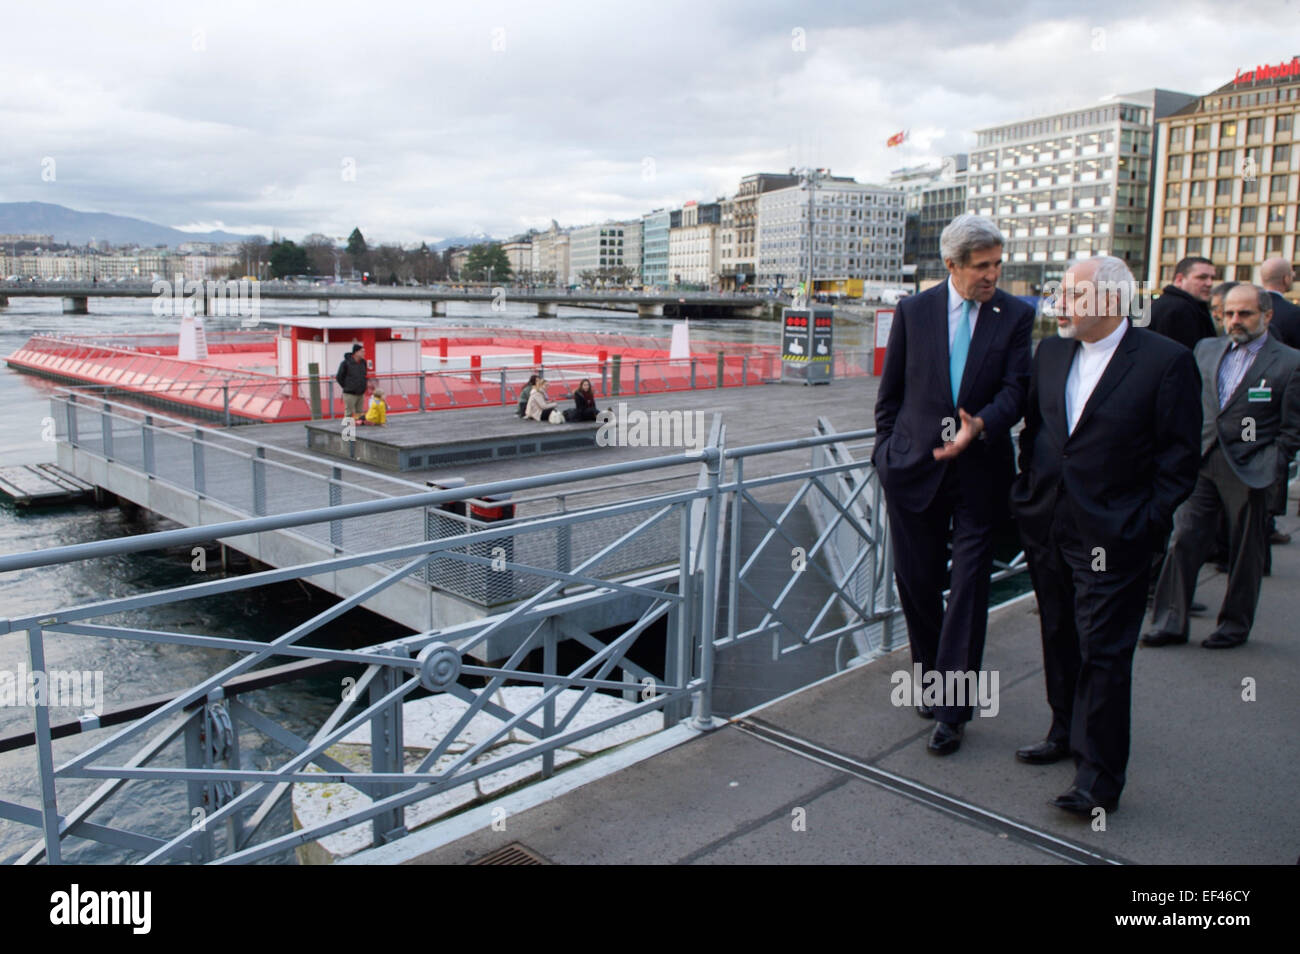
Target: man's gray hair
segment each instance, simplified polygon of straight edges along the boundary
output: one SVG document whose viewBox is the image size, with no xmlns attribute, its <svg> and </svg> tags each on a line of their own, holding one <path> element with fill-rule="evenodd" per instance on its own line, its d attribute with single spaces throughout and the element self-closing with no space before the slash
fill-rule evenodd
<svg viewBox="0 0 1300 954">
<path fill-rule="evenodd" d="M 940 237 L 940 245 L 941 257 L 945 262 L 952 261 L 958 266 L 968 265 L 972 252 L 1005 245 L 1004 237 L 992 220 L 975 214 L 965 213 L 954 218 L 943 230 Z"/>
<path fill-rule="evenodd" d="M 1112 256 L 1094 256 L 1073 259 L 1066 266 L 1067 272 L 1085 263 L 1096 263 L 1096 267 L 1087 281 L 1091 286 L 1092 314 L 1110 317 L 1134 315 L 1134 303 L 1139 301 L 1139 290 L 1135 279 L 1125 260 Z"/>
<path fill-rule="evenodd" d="M 1266 288 L 1259 285 L 1247 282 L 1239 282 L 1236 287 L 1247 287 L 1253 289 L 1257 296 L 1257 307 L 1261 314 L 1274 311 L 1274 303 L 1273 294 Z M 1226 302 L 1227 293 L 1223 296 Z"/>
</svg>

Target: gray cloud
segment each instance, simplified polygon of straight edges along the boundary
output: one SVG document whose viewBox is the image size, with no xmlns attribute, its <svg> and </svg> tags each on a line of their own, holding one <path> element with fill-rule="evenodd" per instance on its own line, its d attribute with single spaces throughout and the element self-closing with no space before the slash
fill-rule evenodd
<svg viewBox="0 0 1300 954">
<path fill-rule="evenodd" d="M 19 5 L 6 12 L 7 55 L 0 65 L 0 168 L 6 201 L 43 200 L 88 210 L 136 215 L 170 225 L 343 235 L 359 224 L 371 239 L 410 242 L 482 229 L 500 235 L 550 223 L 575 224 L 723 194 L 748 172 L 813 163 L 870 181 L 883 181 L 891 169 L 971 147 L 974 128 L 1097 101 L 1100 96 L 1158 85 L 1200 94 L 1229 79 L 1237 67 L 1281 60 L 1296 52 L 1277 39 L 1297 15 L 1296 3 L 1033 3 L 669 2 L 265 5 L 237 3 L 70 5 Z M 912 131 L 905 148 L 886 150 L 884 138 L 903 127 Z M 59 163 L 55 183 L 39 177 L 45 155 Z M 355 182 L 344 179 L 345 161 L 354 164 Z"/>
</svg>

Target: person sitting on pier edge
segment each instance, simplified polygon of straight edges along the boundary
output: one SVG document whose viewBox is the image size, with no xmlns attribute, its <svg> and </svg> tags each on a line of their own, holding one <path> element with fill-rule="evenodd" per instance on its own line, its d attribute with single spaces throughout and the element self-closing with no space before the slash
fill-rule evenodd
<svg viewBox="0 0 1300 954">
<path fill-rule="evenodd" d="M 544 420 L 545 414 L 556 408 L 557 403 L 549 400 L 546 392 L 547 380 L 539 376 L 530 394 L 525 417 L 540 422 Z"/>
<path fill-rule="evenodd" d="M 575 408 L 566 410 L 565 415 L 568 421 L 595 421 L 597 416 L 597 409 L 593 389 L 589 379 L 583 379 L 580 383 L 578 388 L 573 394 Z"/>
<path fill-rule="evenodd" d="M 378 426 L 386 426 L 387 408 L 385 394 L 381 389 L 376 388 L 373 392 L 365 418 L 360 423 Z"/>
<path fill-rule="evenodd" d="M 350 354 L 344 356 L 336 374 L 336 379 L 343 393 L 345 416 L 357 419 L 363 418 L 364 399 L 367 386 L 367 369 L 364 348 L 361 344 L 354 344 Z"/>
<path fill-rule="evenodd" d="M 538 381 L 538 375 L 534 374 L 529 377 L 527 384 L 521 390 L 518 405 L 518 416 L 522 418 L 526 416 L 528 401 L 531 393 Z"/>
</svg>

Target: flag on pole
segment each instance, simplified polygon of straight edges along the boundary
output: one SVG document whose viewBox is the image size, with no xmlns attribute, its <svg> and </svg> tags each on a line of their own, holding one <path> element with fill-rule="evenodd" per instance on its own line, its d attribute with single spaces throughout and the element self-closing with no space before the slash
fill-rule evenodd
<svg viewBox="0 0 1300 954">
<path fill-rule="evenodd" d="M 905 141 L 906 135 L 906 131 L 901 131 L 888 138 L 886 145 L 889 147 L 899 146 Z"/>
</svg>

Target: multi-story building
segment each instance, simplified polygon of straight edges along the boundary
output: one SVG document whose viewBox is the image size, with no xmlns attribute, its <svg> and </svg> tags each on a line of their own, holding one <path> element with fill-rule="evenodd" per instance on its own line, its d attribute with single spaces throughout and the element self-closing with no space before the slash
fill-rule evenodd
<svg viewBox="0 0 1300 954">
<path fill-rule="evenodd" d="M 849 295 L 862 295 L 864 283 L 899 284 L 903 279 L 904 195 L 896 189 L 857 182 L 849 177 L 833 177 L 826 173 L 815 182 L 812 192 L 812 223 L 815 227 L 812 267 L 815 291 Z M 809 270 L 810 185 L 803 183 L 761 194 L 758 198 L 757 249 L 757 274 L 760 285 L 791 288 L 806 280 Z"/>
<path fill-rule="evenodd" d="M 531 252 L 531 267 L 533 281 L 540 284 L 564 285 L 568 281 L 569 269 L 569 233 L 561 230 L 556 221 L 552 220 L 551 229 L 533 236 Z"/>
<path fill-rule="evenodd" d="M 719 268 L 723 290 L 730 290 L 755 281 L 757 270 L 758 197 L 764 193 L 798 184 L 799 176 L 792 171 L 786 174 L 758 173 L 745 176 L 740 182 L 736 194 L 723 202 L 720 218 L 719 245 Z"/>
<path fill-rule="evenodd" d="M 1300 188 L 1300 57 L 1289 62 L 1239 72 L 1232 80 L 1157 122 L 1158 151 L 1166 157 L 1156 169 L 1154 213 L 1150 237 L 1148 279 L 1162 287 L 1172 281 L 1174 264 L 1186 255 L 1209 258 L 1228 280 L 1257 281 L 1259 264 L 1276 255 L 1294 262 L 1300 254 L 1297 195 Z"/>
<path fill-rule="evenodd" d="M 181 255 L 165 249 L 141 250 L 134 253 L 106 254 L 68 249 L 57 252 L 0 254 L 0 277 L 16 275 L 44 280 L 87 281 L 110 281 L 119 279 L 145 281 L 157 279 L 173 280 L 177 274 L 188 280 L 225 278 L 232 267 L 240 262 L 234 255 Z"/>
<path fill-rule="evenodd" d="M 469 252 L 469 248 L 458 248 L 453 250 L 450 259 L 450 273 L 452 278 L 457 279 L 461 279 L 468 258 Z"/>
<path fill-rule="evenodd" d="M 668 260 L 670 223 L 671 215 L 669 211 L 660 209 L 652 212 L 642 217 L 642 233 L 641 278 L 644 284 L 650 286 L 665 286 L 669 284 L 669 273 Z"/>
<path fill-rule="evenodd" d="M 639 280 L 641 256 L 641 220 L 613 221 L 571 229 L 569 233 L 569 268 L 570 284 L 576 284 L 594 280 L 635 282 Z"/>
<path fill-rule="evenodd" d="M 1154 141 L 1155 121 L 1192 102 L 1192 95 L 1156 89 L 1121 95 L 1097 106 L 978 130 L 977 148 L 969 155 L 967 211 L 994 218 L 1005 237 L 1003 279 L 1016 293 L 1027 293 L 1047 281 L 1060 278 L 1069 259 L 1107 254 L 1126 260 L 1135 275 L 1144 273 L 1151 211 L 1152 162 L 1157 160 Z"/>
<path fill-rule="evenodd" d="M 518 239 L 502 243 L 502 249 L 505 254 L 510 266 L 512 274 L 516 280 L 522 280 L 528 278 L 532 269 L 532 242 L 526 239 Z"/>
<path fill-rule="evenodd" d="M 711 288 L 718 284 L 719 270 L 719 232 L 722 208 L 721 202 L 701 204 L 693 200 L 684 204 L 679 215 L 679 225 L 669 228 L 669 275 L 673 285 L 689 285 Z"/>
<path fill-rule="evenodd" d="M 965 211 L 968 154 L 959 153 L 944 157 L 940 164 L 909 167 L 893 171 L 888 181 L 905 194 L 904 278 L 915 280 L 918 284 L 931 283 L 946 276 L 947 271 L 939 251 L 939 235 L 950 220 Z"/>
</svg>

